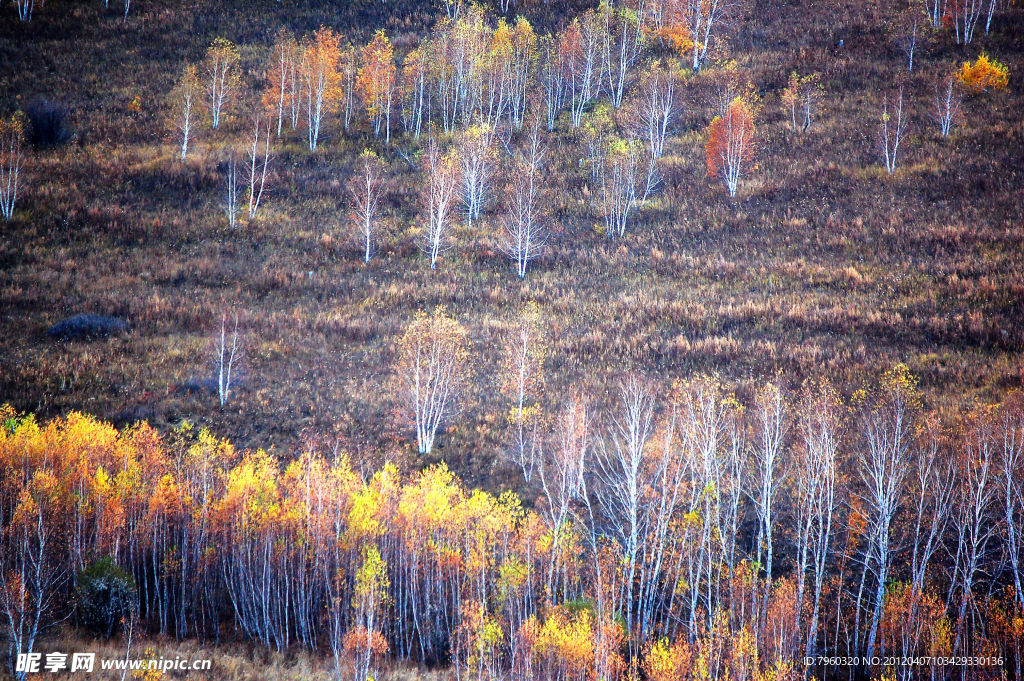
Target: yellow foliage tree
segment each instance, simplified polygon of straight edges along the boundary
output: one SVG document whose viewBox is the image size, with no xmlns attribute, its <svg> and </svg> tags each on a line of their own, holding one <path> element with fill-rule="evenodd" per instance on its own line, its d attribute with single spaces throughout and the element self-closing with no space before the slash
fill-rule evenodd
<svg viewBox="0 0 1024 681">
<path fill-rule="evenodd" d="M 972 94 L 977 94 L 1006 89 L 1008 84 L 1009 68 L 982 52 L 974 62 L 965 61 L 957 72 L 956 77 L 966 91 Z"/>
</svg>

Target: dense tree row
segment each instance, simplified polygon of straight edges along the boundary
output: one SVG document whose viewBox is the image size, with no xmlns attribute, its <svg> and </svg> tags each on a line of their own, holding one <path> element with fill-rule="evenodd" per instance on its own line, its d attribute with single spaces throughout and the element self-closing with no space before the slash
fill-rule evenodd
<svg viewBox="0 0 1024 681">
<path fill-rule="evenodd" d="M 405 475 L 388 464 L 370 476 L 357 473 L 343 452 L 302 451 L 289 463 L 262 452 L 240 452 L 209 434 L 184 427 L 165 437 L 143 424 L 122 431 L 78 414 L 43 425 L 5 410 L 0 437 L 0 605 L 12 653 L 31 651 L 44 627 L 67 616 L 72 577 L 107 556 L 133 576 L 136 587 L 129 619 L 161 633 L 217 640 L 241 634 L 278 651 L 300 646 L 333 654 L 340 676 L 367 679 L 387 652 L 396 658 L 450 663 L 459 678 L 615 679 L 638 674 L 657 681 L 695 678 L 790 678 L 803 674 L 803 655 L 993 656 L 1016 676 L 1024 612 L 1020 587 L 1024 494 L 1024 404 L 1015 396 L 1002 405 L 977 405 L 949 424 L 923 410 L 912 376 L 899 366 L 845 401 L 828 385 L 815 383 L 793 392 L 769 381 L 744 405 L 709 376 L 658 387 L 639 377 L 625 378 L 615 401 L 599 412 L 583 397 L 572 397 L 531 421 L 525 436 L 512 418 L 509 457 L 519 463 L 538 501 L 528 510 L 516 495 L 467 490 L 444 465 Z M 903 676 L 948 677 L 951 669 L 939 663 L 900 668 Z M 529 404 L 530 383 L 505 389 L 515 404 Z M 513 338 L 531 335 L 529 318 Z"/>
</svg>

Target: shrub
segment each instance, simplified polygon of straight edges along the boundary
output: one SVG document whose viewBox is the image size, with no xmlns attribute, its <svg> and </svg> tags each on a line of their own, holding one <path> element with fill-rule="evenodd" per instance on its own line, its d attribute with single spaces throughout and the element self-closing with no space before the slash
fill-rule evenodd
<svg viewBox="0 0 1024 681">
<path fill-rule="evenodd" d="M 58 146 L 66 142 L 70 137 L 70 132 L 67 126 L 67 108 L 61 103 L 45 99 L 40 99 L 29 104 L 25 111 L 29 121 L 29 141 L 36 149 Z"/>
<path fill-rule="evenodd" d="M 88 340 L 118 335 L 126 332 L 128 327 L 125 321 L 114 317 L 90 314 L 79 314 L 61 321 L 47 329 L 47 335 L 53 339 L 65 341 L 82 340 Z"/>
<path fill-rule="evenodd" d="M 957 79 L 967 91 L 973 94 L 1006 89 L 1008 82 L 1009 68 L 983 53 L 973 62 L 964 62 L 956 75 Z"/>
<path fill-rule="evenodd" d="M 76 578 L 75 603 L 79 620 L 82 626 L 105 639 L 109 639 L 119 628 L 123 618 L 127 617 L 133 611 L 135 599 L 135 584 L 132 576 L 121 568 L 108 556 L 92 563 L 79 573 Z"/>
</svg>

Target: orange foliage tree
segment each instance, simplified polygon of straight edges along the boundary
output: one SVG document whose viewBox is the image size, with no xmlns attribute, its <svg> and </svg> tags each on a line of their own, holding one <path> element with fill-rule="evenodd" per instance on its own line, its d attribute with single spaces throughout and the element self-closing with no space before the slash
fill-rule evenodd
<svg viewBox="0 0 1024 681">
<path fill-rule="evenodd" d="M 708 128 L 705 149 L 705 159 L 709 176 L 720 178 L 726 186 L 730 196 L 735 196 L 740 177 L 752 168 L 755 152 L 753 112 L 751 106 L 742 98 L 737 97 L 730 104 L 724 115 L 715 117 Z"/>
<path fill-rule="evenodd" d="M 356 81 L 356 88 L 374 128 L 374 134 L 379 137 L 383 127 L 386 142 L 390 143 L 390 132 L 392 109 L 392 101 L 395 90 L 397 72 L 392 44 L 383 30 L 378 30 L 368 44 L 363 48 L 361 56 L 362 60 Z"/>
<path fill-rule="evenodd" d="M 336 110 L 344 95 L 340 65 L 342 53 L 341 46 L 341 37 L 329 28 L 321 27 L 302 45 L 300 61 L 300 75 L 302 86 L 302 104 L 306 113 L 307 135 L 310 150 L 315 151 L 319 142 L 321 126 L 325 117 Z"/>
</svg>

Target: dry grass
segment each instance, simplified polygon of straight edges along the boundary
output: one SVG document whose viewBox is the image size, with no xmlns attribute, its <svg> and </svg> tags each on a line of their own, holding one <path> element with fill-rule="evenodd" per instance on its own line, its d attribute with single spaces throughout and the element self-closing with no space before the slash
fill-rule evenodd
<svg viewBox="0 0 1024 681">
<path fill-rule="evenodd" d="M 136 638 L 127 650 L 127 639 L 122 636 L 119 640 L 86 639 L 73 630 L 57 630 L 42 640 L 35 649 L 44 654 L 51 652 L 61 652 L 70 655 L 77 652 L 95 653 L 97 662 L 94 671 L 86 676 L 97 681 L 121 681 L 121 671 L 101 670 L 99 659 L 124 660 L 128 649 L 131 659 L 147 660 L 156 659 L 189 661 L 212 660 L 209 672 L 172 670 L 159 674 L 151 672 L 143 678 L 147 681 L 186 679 L 190 681 L 333 681 L 339 677 L 332 658 L 301 650 L 286 654 L 276 653 L 252 644 L 227 644 L 201 643 L 193 640 L 179 641 L 168 638 Z M 442 681 L 450 677 L 446 671 L 433 671 L 389 661 L 378 676 L 379 681 Z M 82 678 L 83 672 L 44 672 L 42 677 L 56 681 L 71 681 Z M 352 671 L 343 667 L 342 678 L 351 678 Z M 124 678 L 134 679 L 130 670 Z"/>
</svg>

